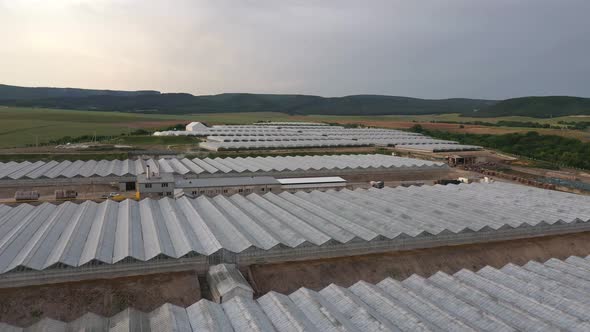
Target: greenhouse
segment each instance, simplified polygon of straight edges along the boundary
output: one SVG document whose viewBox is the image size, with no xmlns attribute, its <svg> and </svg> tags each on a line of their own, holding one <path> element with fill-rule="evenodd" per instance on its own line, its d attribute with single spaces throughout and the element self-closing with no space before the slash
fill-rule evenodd
<svg viewBox="0 0 590 332">
<path fill-rule="evenodd" d="M 25 275 L 41 270 L 47 275 L 52 269 L 58 275 L 79 273 L 110 273 L 116 270 L 165 271 L 170 268 L 207 269 L 210 260 L 244 264 L 282 262 L 298 259 L 311 259 L 504 240 L 570 233 L 590 230 L 590 197 L 503 183 L 492 183 L 361 190 L 321 191 L 276 194 L 272 193 L 209 197 L 132 201 L 95 203 L 91 201 L 78 204 L 68 202 L 57 205 L 46 203 L 36 206 L 22 204 L 15 207 L 0 206 L 0 274 L 0 284 L 24 282 L 32 278 Z"/>
<path fill-rule="evenodd" d="M 271 292 L 254 299 L 250 292 L 243 292 L 222 303 L 216 303 L 203 299 L 185 308 L 167 303 L 147 313 L 130 308 L 108 318 L 90 312 L 71 322 L 45 318 L 31 326 L 27 331 L 196 331 L 421 331 L 590 331 L 590 313 L 586 309 L 590 303 L 590 259 L 573 256 L 565 260 L 551 259 L 543 264 L 532 261 L 522 266 L 509 264 L 501 268 L 486 266 L 478 271 L 462 270 L 453 274 L 439 272 L 427 278 L 414 275 L 402 281 L 388 278 L 374 284 L 361 280 L 347 288 L 333 284 L 316 291 L 306 288 L 301 288 L 290 294 Z M 21 332 L 25 329 L 0 322 L 0 331 Z"/>
</svg>

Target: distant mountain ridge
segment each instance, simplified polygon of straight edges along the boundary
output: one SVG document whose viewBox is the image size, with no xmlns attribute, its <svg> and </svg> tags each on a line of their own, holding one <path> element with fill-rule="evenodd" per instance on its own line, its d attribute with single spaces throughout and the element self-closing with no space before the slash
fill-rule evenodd
<svg viewBox="0 0 590 332">
<path fill-rule="evenodd" d="M 108 90 L 81 89 L 77 88 L 66 88 L 44 87 L 23 87 L 0 84 L 0 100 L 24 100 L 50 98 L 78 98 L 83 97 L 104 95 L 121 96 L 133 96 L 151 94 L 151 95 L 160 94 L 159 91 L 146 90 L 142 91 L 130 91 Z"/>
<path fill-rule="evenodd" d="M 590 115 L 590 99 L 586 98 L 559 96 L 514 98 L 501 101 L 463 98 L 439 99 L 425 99 L 395 96 L 377 95 L 356 95 L 340 97 L 325 97 L 309 95 L 229 93 L 197 96 L 186 93 L 161 93 L 157 91 L 129 91 L 45 88 L 30 88 L 0 85 L 0 105 L 13 106 L 108 111 L 173 114 L 210 113 L 264 112 L 278 112 L 303 115 L 417 115 L 455 113 L 477 117 L 520 116 L 541 117 L 552 117 L 568 115 Z"/>
</svg>

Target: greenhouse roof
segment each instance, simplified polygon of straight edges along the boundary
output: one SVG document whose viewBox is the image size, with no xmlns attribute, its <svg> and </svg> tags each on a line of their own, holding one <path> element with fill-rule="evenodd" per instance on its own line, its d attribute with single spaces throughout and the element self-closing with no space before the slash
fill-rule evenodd
<svg viewBox="0 0 590 332">
<path fill-rule="evenodd" d="M 499 269 L 487 266 L 477 272 L 463 270 L 451 275 L 441 271 L 427 278 L 414 275 L 402 281 L 387 278 L 376 284 L 360 281 L 347 288 L 332 284 L 318 291 L 301 288 L 290 294 L 270 292 L 256 299 L 243 295 L 234 297 L 220 305 L 204 299 L 185 308 L 170 304 L 166 304 L 148 313 L 127 309 L 111 317 L 104 317 L 89 313 L 69 323 L 46 318 L 28 328 L 37 331 L 131 331 L 135 328 L 146 331 L 359 331 L 590 331 L 590 313 L 587 309 L 590 304 L 590 259 L 572 256 L 565 260 L 551 259 L 543 264 L 533 261 L 521 266 L 509 264 Z M 19 332 L 24 329 L 0 323 L 0 330 Z"/>
</svg>

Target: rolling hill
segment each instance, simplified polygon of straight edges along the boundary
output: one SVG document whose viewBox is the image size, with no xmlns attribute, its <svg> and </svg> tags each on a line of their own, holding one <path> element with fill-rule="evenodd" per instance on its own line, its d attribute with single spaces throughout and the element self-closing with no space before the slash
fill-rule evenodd
<svg viewBox="0 0 590 332">
<path fill-rule="evenodd" d="M 325 97 L 309 95 L 229 93 L 215 95 L 205 95 L 197 96 L 185 93 L 161 93 L 157 91 L 126 91 L 49 88 L 30 88 L 0 85 L 0 105 L 28 107 L 105 111 L 166 114 L 225 113 L 256 112 L 278 112 L 296 115 L 418 115 L 454 113 L 475 117 L 523 116 L 542 118 L 572 115 L 590 115 L 590 99 L 564 96 L 530 97 L 515 98 L 502 101 L 458 98 L 446 99 L 423 99 L 397 96 L 375 95 L 356 95 L 341 97 Z"/>
<path fill-rule="evenodd" d="M 472 112 L 469 116 L 476 117 L 489 117 L 512 116 L 525 116 L 541 118 L 546 118 L 573 115 L 590 115 L 590 98 L 586 98 L 563 96 L 549 96 L 545 97 L 523 97 L 504 100 L 489 106 L 476 112 Z"/>
<path fill-rule="evenodd" d="M 89 89 L 67 88 L 39 87 L 23 87 L 0 84 L 0 100 L 26 100 L 48 98 L 73 98 L 104 95 L 121 96 L 133 96 L 150 94 L 151 95 L 160 93 L 161 92 L 148 90 L 142 91 L 129 91 L 107 90 L 93 90 Z"/>
<path fill-rule="evenodd" d="M 287 95 L 232 93 L 198 96 L 182 93 L 137 92 L 84 90 L 68 89 L 69 93 L 65 97 L 60 89 L 44 91 L 27 91 L 23 88 L 13 89 L 15 93 L 11 95 L 10 89 L 5 86 L 0 86 L 0 105 L 13 106 L 89 110 L 171 114 L 258 112 L 278 112 L 303 115 L 311 114 L 334 115 L 387 115 L 465 113 L 491 105 L 496 101 L 472 99 L 447 99 L 435 100 L 379 95 L 359 95 L 330 98 L 308 95 Z M 51 96 L 38 97 L 43 94 Z"/>
</svg>

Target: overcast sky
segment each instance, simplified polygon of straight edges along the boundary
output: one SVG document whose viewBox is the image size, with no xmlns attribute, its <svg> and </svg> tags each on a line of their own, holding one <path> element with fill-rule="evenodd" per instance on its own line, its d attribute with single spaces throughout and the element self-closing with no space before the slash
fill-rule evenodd
<svg viewBox="0 0 590 332">
<path fill-rule="evenodd" d="M 355 94 L 383 94 L 433 98 L 464 97 L 497 99 L 528 95 L 573 95 L 590 97 L 590 0 L 357 0 L 320 1 L 240 0 L 230 1 L 164 0 L 0 0 L 0 83 L 29 86 L 48 86 L 137 90 L 143 89 L 200 94 L 213 94 L 225 92 L 296 93 L 335 96 Z"/>
</svg>

